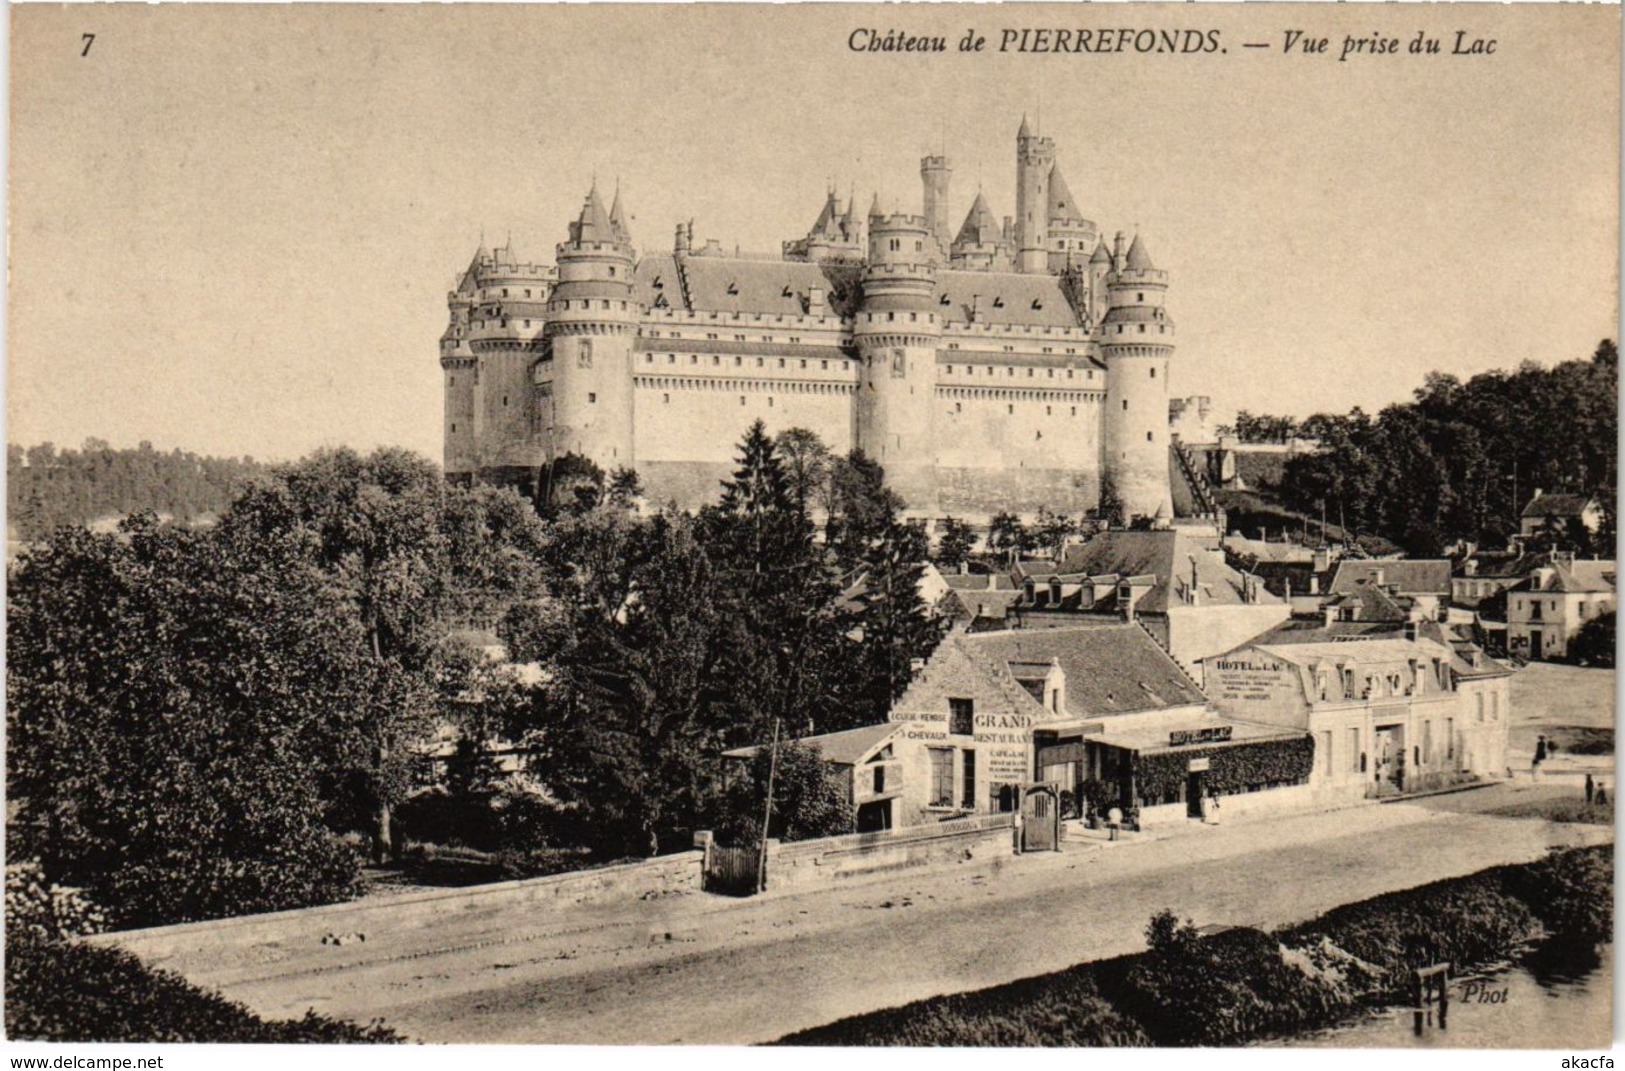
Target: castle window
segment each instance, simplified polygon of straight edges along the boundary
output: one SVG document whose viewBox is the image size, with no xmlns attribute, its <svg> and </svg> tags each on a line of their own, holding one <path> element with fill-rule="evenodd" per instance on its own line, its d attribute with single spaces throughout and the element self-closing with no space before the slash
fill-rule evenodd
<svg viewBox="0 0 1625 1071">
<path fill-rule="evenodd" d="M 746 335 L 735 335 L 734 338 L 735 341 L 739 341 L 741 342 L 746 341 Z"/>
<path fill-rule="evenodd" d="M 1042 347 L 1042 353 L 1047 354 L 1053 353 L 1053 347 Z"/>
<path fill-rule="evenodd" d="M 507 395 L 503 395 L 502 400 L 502 406 L 507 407 L 509 403 L 509 399 Z"/>
<path fill-rule="evenodd" d="M 1154 432 L 1148 431 L 1146 434 L 1147 442 L 1154 442 Z"/>
<path fill-rule="evenodd" d="M 596 404 L 596 393 L 592 392 L 589 392 L 588 397 L 587 395 L 589 404 Z"/>
<path fill-rule="evenodd" d="M 1040 430 L 1035 432 L 1035 440 L 1042 440 L 1042 431 Z"/>
<path fill-rule="evenodd" d="M 1014 408 L 1012 404 L 1007 404 L 1007 413 L 1013 415 Z"/>
<path fill-rule="evenodd" d="M 707 340 L 718 340 L 719 336 L 715 333 L 708 333 L 706 336 Z"/>
<path fill-rule="evenodd" d="M 1122 407 L 1125 412 L 1128 408 L 1128 400 L 1124 399 L 1122 402 Z"/>
<path fill-rule="evenodd" d="M 774 406 L 774 398 L 770 395 L 767 400 L 767 404 L 770 408 Z"/>
<path fill-rule="evenodd" d="M 910 322 L 917 322 L 917 313 L 913 312 L 910 312 L 909 317 Z"/>
<path fill-rule="evenodd" d="M 1046 415 L 1052 415 L 1052 407 L 1046 404 L 1045 411 Z"/>
<path fill-rule="evenodd" d="M 670 337 L 675 338 L 679 338 L 683 337 L 681 332 L 676 331 L 672 331 Z"/>
<path fill-rule="evenodd" d="M 669 404 L 670 400 L 670 393 L 663 393 L 663 403 Z"/>
<path fill-rule="evenodd" d="M 1143 292 L 1137 294 L 1137 301 L 1142 303 L 1145 301 Z"/>
<path fill-rule="evenodd" d="M 955 402 L 955 412 L 957 413 L 962 412 L 962 402 Z"/>
<path fill-rule="evenodd" d="M 1091 380 L 1093 379 L 1093 370 L 1086 370 L 1086 379 Z"/>
<path fill-rule="evenodd" d="M 668 364 L 674 364 L 676 358 L 675 354 L 667 354 Z"/>
<path fill-rule="evenodd" d="M 653 361 L 653 354 L 645 354 L 645 363 L 650 365 Z"/>
<path fill-rule="evenodd" d="M 509 296 L 509 291 L 507 288 L 503 288 L 501 292 L 503 297 Z"/>
<path fill-rule="evenodd" d="M 601 307 L 606 310 L 611 309 L 611 302 L 606 299 L 602 300 Z"/>
<path fill-rule="evenodd" d="M 1156 378 L 1156 368 L 1152 366 L 1149 370 L 1150 374 L 1150 378 Z"/>
<path fill-rule="evenodd" d="M 1067 354 L 1075 354 L 1076 352 L 1075 348 L 1071 347 L 1067 347 L 1064 352 Z"/>
<path fill-rule="evenodd" d="M 950 375 L 954 374 L 954 367 L 950 364 L 946 369 L 946 374 Z"/>
<path fill-rule="evenodd" d="M 614 278 L 616 275 L 616 269 L 613 265 L 608 268 L 608 273 L 611 278 Z"/>
<path fill-rule="evenodd" d="M 524 296 L 528 298 L 532 296 L 531 290 L 527 288 L 524 292 Z"/>
<path fill-rule="evenodd" d="M 1035 375 L 1035 369 L 1030 367 L 1027 370 L 1028 378 L 1033 378 Z"/>
<path fill-rule="evenodd" d="M 829 364 L 828 359 L 824 360 L 821 360 L 821 370 L 828 370 Z"/>
<path fill-rule="evenodd" d="M 712 358 L 713 366 L 720 366 L 720 355 L 713 355 Z"/>
<path fill-rule="evenodd" d="M 1070 415 L 1075 417 L 1077 414 L 1077 407 L 1073 405 L 1070 409 Z"/>
<path fill-rule="evenodd" d="M 734 361 L 735 366 L 737 367 L 742 365 L 742 357 L 739 356 L 735 356 Z"/>
<path fill-rule="evenodd" d="M 1145 333 L 1145 326 L 1146 325 L 1142 324 L 1137 325 L 1138 329 L 1138 333 Z"/>
<path fill-rule="evenodd" d="M 691 365 L 696 365 L 698 362 L 698 354 L 690 354 L 690 361 Z"/>
<path fill-rule="evenodd" d="M 891 239 L 889 245 L 890 251 L 900 251 L 901 245 L 901 241 L 898 239 Z"/>
<path fill-rule="evenodd" d="M 778 367 L 783 369 L 786 365 L 786 362 L 784 358 L 778 358 Z"/>
<path fill-rule="evenodd" d="M 800 363 L 800 368 L 804 369 L 808 367 L 806 359 L 801 359 L 799 363 Z"/>
<path fill-rule="evenodd" d="M 887 312 L 886 317 L 887 321 L 891 322 L 895 320 L 895 312 Z"/>
<path fill-rule="evenodd" d="M 764 366 L 764 359 L 760 357 L 756 357 L 756 367 L 760 368 Z"/>
<path fill-rule="evenodd" d="M 455 387 L 455 376 L 449 376 L 448 379 L 448 387 Z"/>
<path fill-rule="evenodd" d="M 746 405 L 746 397 L 742 395 L 739 397 L 740 405 L 742 406 Z"/>
<path fill-rule="evenodd" d="M 800 344 L 802 340 L 798 337 L 791 337 L 787 340 L 792 344 Z M 772 342 L 773 341 L 770 337 L 766 341 Z"/>
<path fill-rule="evenodd" d="M 1047 378 L 1053 379 L 1055 374 L 1054 369 L 1052 368 L 1047 370 Z"/>
<path fill-rule="evenodd" d="M 450 427 L 451 432 L 455 433 L 457 430 L 457 425 L 453 422 Z"/>
</svg>

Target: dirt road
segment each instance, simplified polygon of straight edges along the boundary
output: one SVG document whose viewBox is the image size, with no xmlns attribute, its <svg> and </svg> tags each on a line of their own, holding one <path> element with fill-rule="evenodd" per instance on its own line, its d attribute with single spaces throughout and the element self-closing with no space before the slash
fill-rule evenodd
<svg viewBox="0 0 1625 1071">
<path fill-rule="evenodd" d="M 1374 894 L 1540 855 L 1548 845 L 1611 841 L 1612 829 L 1478 815 L 1493 794 L 1540 792 L 1540 788 L 1507 786 L 1475 792 L 1472 806 L 1452 806 L 1451 797 L 1191 830 L 1163 840 L 1106 846 L 1069 844 L 1063 853 L 967 863 L 826 891 L 731 901 L 695 893 L 652 903 L 506 917 L 459 917 L 397 934 L 372 934 L 365 946 L 313 949 L 296 960 L 256 969 L 253 948 L 202 949 L 164 964 L 269 1016 L 294 1016 L 308 1008 L 361 1021 L 378 1017 L 417 1040 L 594 1043 L 751 1043 L 862 1011 L 1001 982 L 1139 949 L 1147 918 L 1168 906 L 1199 923 L 1276 925 Z"/>
</svg>

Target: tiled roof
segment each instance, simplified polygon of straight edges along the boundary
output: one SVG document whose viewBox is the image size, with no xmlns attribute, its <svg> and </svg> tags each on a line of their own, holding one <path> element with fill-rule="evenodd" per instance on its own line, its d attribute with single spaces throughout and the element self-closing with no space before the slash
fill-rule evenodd
<svg viewBox="0 0 1625 1071">
<path fill-rule="evenodd" d="M 1132 577 L 1150 575 L 1157 579 L 1154 588 L 1137 603 L 1138 612 L 1163 613 L 1174 600 L 1169 595 L 1175 577 L 1182 588 L 1190 582 L 1192 557 L 1196 558 L 1196 575 L 1199 588 L 1199 605 L 1242 605 L 1243 574 L 1223 562 L 1215 541 L 1176 531 L 1113 531 L 1102 533 L 1080 546 L 1069 547 L 1060 565 L 1063 572 L 1100 576 L 1111 574 Z M 1264 593 L 1265 601 L 1279 601 L 1277 597 Z"/>
<path fill-rule="evenodd" d="M 1066 678 L 1066 714 L 1072 718 L 1124 713 L 1206 703 L 1206 697 L 1163 649 L 1138 624 L 1115 624 L 1076 628 L 986 633 L 954 638 L 986 661 L 1002 666 L 1005 673 L 1011 673 L 1009 665 L 1058 662 Z"/>
<path fill-rule="evenodd" d="M 1356 620 L 1366 622 L 1406 622 L 1409 618 L 1408 610 L 1398 599 L 1374 584 L 1360 582 L 1353 591 L 1333 594 L 1324 605 L 1336 608 L 1355 607 Z"/>
<path fill-rule="evenodd" d="M 1586 495 L 1562 493 L 1545 493 L 1537 496 L 1526 506 L 1521 515 L 1525 518 L 1539 518 L 1551 516 L 1570 517 L 1580 517 L 1592 502 L 1591 497 Z"/>
<path fill-rule="evenodd" d="M 901 727 L 895 723 L 880 723 L 843 731 L 798 739 L 795 743 L 816 748 L 826 762 L 848 765 L 855 765 L 863 761 L 882 746 Z M 734 749 L 724 752 L 724 758 L 752 758 L 760 749 L 760 745 Z"/>
<path fill-rule="evenodd" d="M 1372 583 L 1381 574 L 1381 584 L 1402 593 L 1434 593 L 1447 598 L 1450 593 L 1450 562 L 1446 559 L 1411 560 L 1407 559 L 1362 560 L 1344 559 L 1338 563 L 1328 594 L 1353 593 L 1360 585 Z"/>
<path fill-rule="evenodd" d="M 1063 291 L 1058 277 L 1042 274 L 940 270 L 937 274 L 936 307 L 940 318 L 951 323 L 968 323 L 974 307 L 976 323 L 1024 326 L 1077 327 L 1077 322 Z"/>
<path fill-rule="evenodd" d="M 1616 563 L 1610 560 L 1576 560 L 1571 563 L 1542 568 L 1510 590 L 1521 592 L 1537 591 L 1559 593 L 1613 593 L 1616 589 Z"/>
</svg>

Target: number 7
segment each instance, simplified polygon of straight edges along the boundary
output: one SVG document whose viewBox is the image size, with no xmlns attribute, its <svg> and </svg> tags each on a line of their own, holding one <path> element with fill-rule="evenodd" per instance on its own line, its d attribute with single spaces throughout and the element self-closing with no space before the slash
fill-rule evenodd
<svg viewBox="0 0 1625 1071">
<path fill-rule="evenodd" d="M 87 56 L 94 41 L 96 35 L 92 33 L 81 34 L 84 45 L 81 54 L 82 58 Z"/>
</svg>

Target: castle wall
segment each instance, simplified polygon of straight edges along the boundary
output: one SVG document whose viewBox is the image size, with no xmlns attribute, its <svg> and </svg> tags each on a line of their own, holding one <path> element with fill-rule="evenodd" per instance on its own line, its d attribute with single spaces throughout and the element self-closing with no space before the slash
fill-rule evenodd
<svg viewBox="0 0 1625 1071">
<path fill-rule="evenodd" d="M 475 394 L 476 372 L 471 359 L 448 368 L 444 372 L 445 386 L 443 416 L 444 447 L 443 464 L 448 473 L 465 474 L 474 472 L 479 466 L 475 452 L 476 437 Z"/>
<path fill-rule="evenodd" d="M 479 390 L 477 404 L 481 410 L 478 426 L 481 433 L 476 456 L 481 467 L 502 466 L 535 466 L 544 461 L 538 409 L 534 401 L 532 369 L 537 355 L 528 344 L 512 342 L 480 343 L 478 362 Z"/>
</svg>

